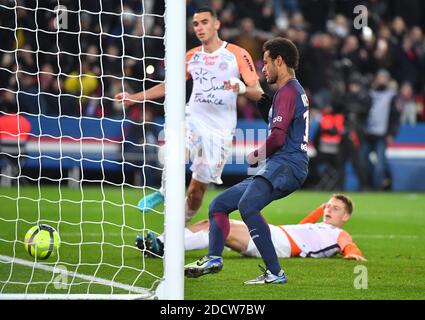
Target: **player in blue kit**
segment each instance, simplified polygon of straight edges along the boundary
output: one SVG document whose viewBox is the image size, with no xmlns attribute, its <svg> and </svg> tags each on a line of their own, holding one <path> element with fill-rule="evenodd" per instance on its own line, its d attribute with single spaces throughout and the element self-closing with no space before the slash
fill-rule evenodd
<svg viewBox="0 0 425 320">
<path fill-rule="evenodd" d="M 190 277 L 198 277 L 206 274 L 220 271 L 223 267 L 222 252 L 230 229 L 229 214 L 238 209 L 244 222 L 247 226 L 251 237 L 255 244 L 266 266 L 261 275 L 255 279 L 247 281 L 244 284 L 279 284 L 288 282 L 286 276 L 279 263 L 278 258 L 271 239 L 270 229 L 260 211 L 272 201 L 285 197 L 301 187 L 307 176 L 308 170 L 308 160 L 307 153 L 309 113 L 307 96 L 295 76 L 295 71 L 298 67 L 299 55 L 297 48 L 290 40 L 283 38 L 276 38 L 266 42 L 263 47 L 264 54 L 263 58 L 264 66 L 262 70 L 268 83 L 278 89 L 271 102 L 264 94 L 258 105 L 263 114 L 270 108 L 268 115 L 269 135 L 264 144 L 247 156 L 247 163 L 252 166 L 259 164 L 260 168 L 257 173 L 223 192 L 214 199 L 209 207 L 209 250 L 208 255 L 192 263 L 185 266 L 185 276 Z"/>
</svg>

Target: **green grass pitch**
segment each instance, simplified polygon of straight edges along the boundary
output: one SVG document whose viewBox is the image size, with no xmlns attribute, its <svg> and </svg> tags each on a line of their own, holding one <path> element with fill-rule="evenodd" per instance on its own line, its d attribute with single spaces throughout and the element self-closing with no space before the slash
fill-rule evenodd
<svg viewBox="0 0 425 320">
<path fill-rule="evenodd" d="M 281 259 L 281 264 L 288 275 L 288 284 L 271 286 L 244 286 L 243 281 L 256 277 L 260 272 L 257 265 L 262 263 L 261 259 L 247 258 L 226 250 L 224 254 L 224 270 L 219 273 L 185 281 L 185 299 L 425 299 L 425 195 L 420 193 L 348 193 L 356 203 L 354 215 L 346 228 L 367 258 L 367 264 L 344 260 L 339 257 L 327 259 Z M 130 188 L 85 186 L 83 190 L 41 185 L 42 186 L 0 189 L 0 256 L 5 257 L 16 257 L 30 262 L 35 261 L 25 251 L 22 241 L 27 230 L 39 220 L 55 227 L 60 233 L 62 244 L 58 256 L 43 262 L 46 266 L 54 266 L 56 262 L 70 271 L 123 284 L 150 288 L 162 273 L 162 259 L 144 258 L 134 246 L 135 235 L 148 230 L 162 231 L 163 215 L 156 213 L 142 215 L 134 206 L 140 197 L 140 191 Z M 76 277 L 68 280 L 73 286 L 58 288 L 53 285 L 58 274 L 24 265 L 7 263 L 0 261 L 0 293 L 121 293 L 128 290 L 98 284 L 87 278 Z M 272 203 L 263 212 L 269 223 L 278 224 L 296 223 L 317 206 L 327 200 L 331 193 L 298 191 L 288 197 Z M 367 289 L 355 289 L 355 267 L 360 264 L 367 267 Z M 221 190 L 210 190 L 206 195 L 203 205 L 195 221 L 207 218 L 207 205 Z M 186 264 L 206 254 L 206 250 L 186 252 Z M 231 217 L 240 218 L 236 211 Z"/>
</svg>

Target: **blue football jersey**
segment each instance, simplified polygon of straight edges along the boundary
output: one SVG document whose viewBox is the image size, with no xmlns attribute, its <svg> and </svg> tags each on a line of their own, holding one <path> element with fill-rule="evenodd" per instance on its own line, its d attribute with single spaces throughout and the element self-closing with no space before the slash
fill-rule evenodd
<svg viewBox="0 0 425 320">
<path fill-rule="evenodd" d="M 265 177 L 276 187 L 281 179 L 282 172 L 285 171 L 282 166 L 290 166 L 295 177 L 300 183 L 304 182 L 308 172 L 308 159 L 307 152 L 308 138 L 309 118 L 308 99 L 303 88 L 297 80 L 293 79 L 284 84 L 275 94 L 273 100 L 269 115 L 269 132 L 276 126 L 286 134 L 285 141 L 280 150 L 272 154 L 266 161 L 265 167 L 256 174 Z"/>
</svg>

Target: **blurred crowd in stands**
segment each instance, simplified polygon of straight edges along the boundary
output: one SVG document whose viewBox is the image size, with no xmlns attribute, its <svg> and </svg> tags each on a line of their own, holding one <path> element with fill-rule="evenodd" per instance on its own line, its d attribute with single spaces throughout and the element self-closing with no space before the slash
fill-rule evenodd
<svg viewBox="0 0 425 320">
<path fill-rule="evenodd" d="M 394 102 L 401 115 L 401 122 L 414 125 L 418 121 L 425 121 L 424 99 L 425 89 L 425 39 L 423 33 L 425 22 L 425 4 L 418 0 L 406 1 L 349 1 L 275 0 L 229 1 L 215 0 L 209 1 L 193 0 L 188 2 L 188 48 L 196 46 L 197 42 L 191 27 L 190 18 L 197 6 L 208 3 L 218 12 L 222 24 L 220 33 L 222 38 L 246 48 L 254 58 L 260 77 L 262 64 L 262 43 L 274 36 L 281 35 L 289 38 L 298 46 L 301 56 L 300 67 L 296 76 L 309 93 L 312 109 L 322 111 L 326 106 L 343 113 L 347 111 L 347 98 L 355 94 L 348 89 L 351 82 L 357 82 L 362 90 L 376 89 L 375 79 L 378 72 L 386 70 L 389 74 L 388 89 L 394 91 Z M 364 4 L 368 10 L 368 27 L 358 30 L 353 27 L 353 20 L 357 15 L 354 11 L 354 6 Z M 259 117 L 252 103 L 241 97 L 239 105 L 239 118 Z"/>
<path fill-rule="evenodd" d="M 425 119 L 425 38 L 423 32 L 425 25 L 425 4 L 419 0 L 406 1 L 392 0 L 346 1 L 282 0 L 224 1 L 220 0 L 204 1 L 188 0 L 188 48 L 195 46 L 197 42 L 190 25 L 190 17 L 197 6 L 207 3 L 217 11 L 222 24 L 220 33 L 223 39 L 237 44 L 248 50 L 252 55 L 263 84 L 265 80 L 261 73 L 262 61 L 262 43 L 274 36 L 283 36 L 292 40 L 298 47 L 301 58 L 297 77 L 306 90 L 310 100 L 310 123 L 318 123 L 313 142 L 309 179 L 316 188 L 323 190 L 344 190 L 346 163 L 350 161 L 357 177 L 359 190 L 379 190 L 391 188 L 391 176 L 386 159 L 386 148 L 393 143 L 401 124 L 415 125 Z M 252 102 L 240 96 L 238 106 L 238 118 L 251 119 L 260 117 Z M 364 5 L 367 9 L 367 26 L 356 29 L 353 22 L 360 12 L 353 9 L 358 5 Z"/>
<path fill-rule="evenodd" d="M 335 0 L 187 0 L 187 49 L 200 44 L 193 33 L 191 18 L 197 7 L 210 6 L 217 11 L 221 24 L 220 35 L 222 39 L 244 47 L 252 55 L 264 88 L 268 89 L 262 74 L 262 44 L 271 37 L 282 36 L 290 38 L 298 47 L 301 57 L 297 78 L 306 89 L 310 102 L 310 121 L 319 123 L 314 143 L 317 161 L 331 162 L 339 173 L 347 159 L 351 160 L 359 178 L 360 188 L 382 188 L 385 177 L 385 148 L 395 137 L 400 124 L 414 125 L 425 120 L 425 2 L 418 0 L 371 0 L 365 1 Z M 124 110 L 121 103 L 113 101 L 114 94 L 123 91 L 134 92 L 149 88 L 164 79 L 164 2 L 154 0 L 109 0 L 83 1 L 61 0 L 60 4 L 68 9 L 66 20 L 58 20 L 54 9 L 59 3 L 55 0 L 4 0 L 0 6 L 0 107 L 2 111 L 11 112 L 18 110 L 32 114 L 125 118 L 148 121 L 164 111 L 155 103 L 146 103 L 145 108 L 133 107 Z M 254 103 L 241 96 L 238 101 L 238 118 L 250 120 L 260 118 Z M 360 29 L 354 28 L 354 7 L 360 4 L 367 6 L 367 26 Z M 344 182 L 341 174 L 335 173 L 335 188 L 341 189 Z M 374 166 L 377 173 L 370 182 L 365 166 Z M 372 164 L 368 156 L 373 150 L 379 160 Z M 58 28 L 58 21 L 67 25 Z"/>
</svg>

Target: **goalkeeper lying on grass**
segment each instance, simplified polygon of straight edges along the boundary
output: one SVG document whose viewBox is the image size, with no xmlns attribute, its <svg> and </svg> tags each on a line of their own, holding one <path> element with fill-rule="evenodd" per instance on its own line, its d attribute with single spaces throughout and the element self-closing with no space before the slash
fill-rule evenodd
<svg viewBox="0 0 425 320">
<path fill-rule="evenodd" d="M 341 228 L 350 218 L 353 211 L 353 204 L 350 198 L 341 194 L 334 194 L 327 203 L 314 210 L 298 224 L 290 225 L 269 225 L 273 243 L 279 258 L 299 257 L 311 257 L 315 258 L 330 257 L 340 253 L 346 259 L 353 259 L 361 261 L 367 261 L 348 233 Z M 230 234 L 226 240 L 226 246 L 242 255 L 254 257 L 261 257 L 249 234 L 246 225 L 241 221 L 230 219 Z M 192 250 L 208 248 L 209 238 L 208 232 L 209 228 L 209 220 L 204 220 L 185 228 L 185 250 Z M 158 237 L 151 231 L 145 236 L 138 236 L 136 244 L 147 256 L 163 256 L 163 236 Z M 323 222 L 317 221 L 323 216 Z"/>
</svg>

